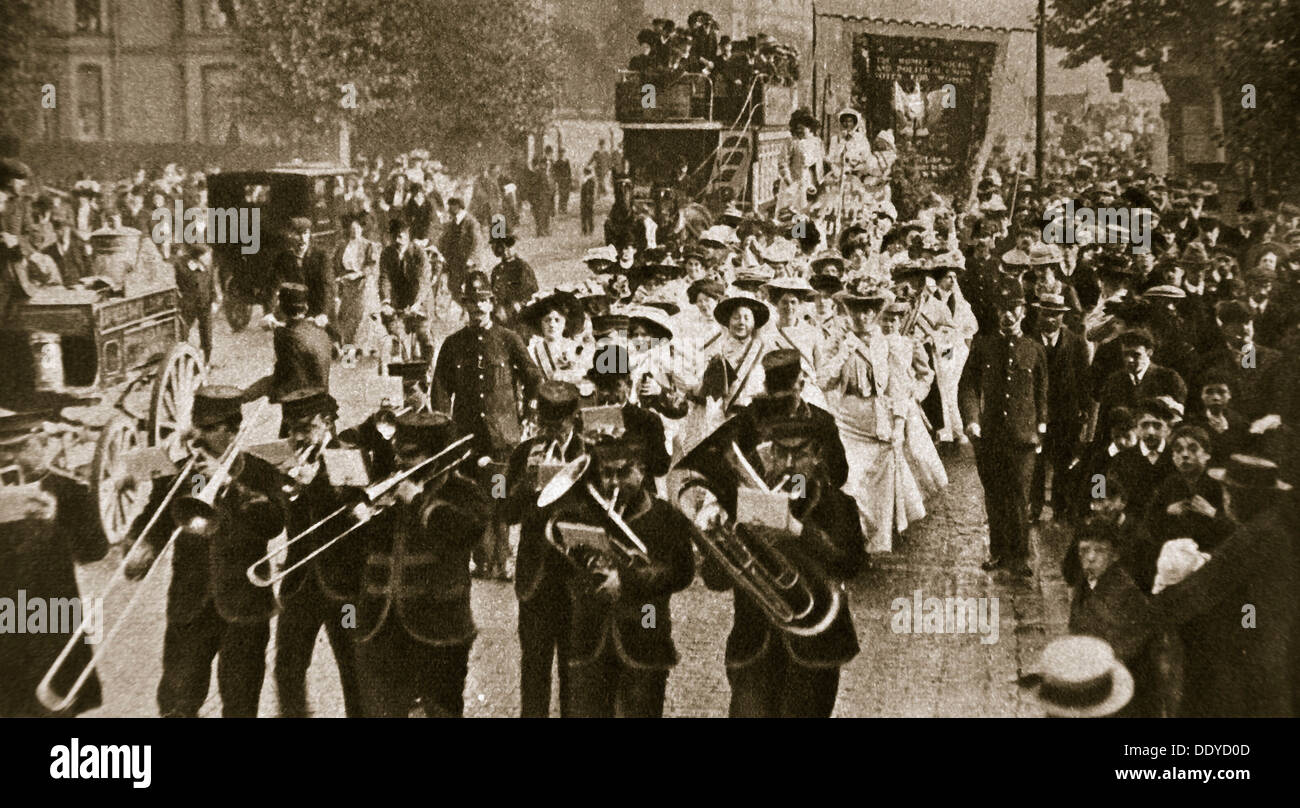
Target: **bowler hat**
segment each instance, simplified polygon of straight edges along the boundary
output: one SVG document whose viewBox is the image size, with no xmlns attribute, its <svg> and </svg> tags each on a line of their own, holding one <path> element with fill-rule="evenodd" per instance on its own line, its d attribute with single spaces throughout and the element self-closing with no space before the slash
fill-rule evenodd
<svg viewBox="0 0 1300 808">
<path fill-rule="evenodd" d="M 1206 472 L 1211 478 L 1231 488 L 1245 489 L 1289 491 L 1293 489 L 1291 485 L 1279 479 L 1279 468 L 1276 463 L 1263 458 L 1241 454 L 1232 454 L 1223 468 L 1212 468 Z"/>
<path fill-rule="evenodd" d="M 201 428 L 212 426 L 242 415 L 241 407 L 244 399 L 244 391 L 237 387 L 221 385 L 203 385 L 195 392 L 191 420 L 194 425 Z"/>
<path fill-rule="evenodd" d="M 1063 296 L 1059 294 L 1047 293 L 1038 295 L 1036 300 L 1031 303 L 1031 307 L 1036 308 L 1042 311 L 1064 313 L 1071 311 L 1071 308 L 1066 304 Z"/>
</svg>

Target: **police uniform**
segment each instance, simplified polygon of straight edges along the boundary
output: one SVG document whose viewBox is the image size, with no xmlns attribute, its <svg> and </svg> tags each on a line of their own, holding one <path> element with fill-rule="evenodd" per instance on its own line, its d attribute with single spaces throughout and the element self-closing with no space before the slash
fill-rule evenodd
<svg viewBox="0 0 1300 808">
<path fill-rule="evenodd" d="M 430 717 L 461 717 L 464 707 L 464 689 L 470 651 L 476 632 L 471 609 L 470 553 L 490 514 L 490 502 L 472 482 L 454 474 L 438 490 L 426 485 L 409 503 L 398 498 L 363 528 L 366 555 L 357 615 L 357 661 L 366 716 L 371 717 L 407 717 L 418 701 Z M 457 431 L 448 417 L 440 413 L 407 413 L 398 420 L 398 444 L 418 445 L 421 456 L 431 456 L 454 439 Z"/>
<path fill-rule="evenodd" d="M 990 538 L 990 567 L 1000 564 L 1019 568 L 1023 574 L 1029 550 L 1029 496 L 1037 449 L 1048 421 L 1048 372 L 1046 355 L 1040 341 L 1018 334 L 995 331 L 976 335 L 959 386 L 959 403 L 965 423 L 979 425 L 980 435 L 974 442 L 977 471 L 983 486 Z M 1023 304 L 1023 297 L 1008 295 L 1000 298 L 1000 306 L 1011 307 Z"/>
<path fill-rule="evenodd" d="M 530 265 L 516 255 L 513 259 L 499 261 L 491 272 L 492 289 L 502 314 L 501 322 L 513 328 L 517 328 L 519 309 L 526 304 L 539 289 L 534 271 Z M 512 235 L 504 238 L 492 240 L 493 249 L 497 251 L 502 244 L 513 246 L 516 240 Z"/>
<path fill-rule="evenodd" d="M 536 469 L 529 461 L 537 451 L 546 451 L 553 444 L 550 436 L 540 435 L 524 441 L 512 454 L 507 469 L 507 495 L 499 515 L 507 524 L 521 524 L 515 583 L 518 600 L 518 628 L 521 654 L 520 667 L 521 717 L 548 717 L 550 710 L 552 660 L 558 657 L 559 690 L 561 717 L 567 717 L 569 704 L 569 638 L 571 609 L 568 587 L 571 565 L 543 535 L 549 512 L 536 507 L 538 492 Z M 538 420 L 555 421 L 578 415 L 578 391 L 573 385 L 561 382 L 543 382 L 538 389 Z M 568 462 L 584 453 L 583 441 L 575 429 L 555 445 L 553 454 Z"/>
</svg>

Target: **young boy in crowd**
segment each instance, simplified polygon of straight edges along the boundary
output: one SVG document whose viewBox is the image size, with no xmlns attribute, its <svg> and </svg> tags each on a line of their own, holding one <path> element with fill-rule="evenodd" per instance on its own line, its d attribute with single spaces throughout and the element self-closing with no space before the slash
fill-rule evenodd
<svg viewBox="0 0 1300 808">
<path fill-rule="evenodd" d="M 1158 484 L 1147 507 L 1145 522 L 1147 540 L 1139 548 L 1135 548 L 1133 575 L 1135 581 L 1144 592 L 1151 591 L 1160 550 L 1166 541 L 1177 538 L 1192 538 L 1202 550 L 1210 552 L 1231 533 L 1232 527 L 1223 512 L 1222 490 L 1220 485 L 1206 474 L 1211 455 L 1210 439 L 1203 427 L 1181 423 L 1170 434 L 1170 457 L 1175 471 Z"/>
<path fill-rule="evenodd" d="M 1215 367 L 1208 370 L 1199 381 L 1200 411 L 1188 421 L 1206 430 L 1211 444 L 1209 448 L 1212 458 L 1223 463 L 1230 455 L 1247 451 L 1249 423 L 1232 405 L 1232 384 L 1230 375 L 1222 368 Z"/>
<path fill-rule="evenodd" d="M 1085 519 L 1093 508 L 1094 490 L 1098 481 L 1106 478 L 1118 455 L 1137 444 L 1137 419 L 1133 410 L 1125 406 L 1115 406 L 1108 411 L 1107 417 L 1110 433 L 1110 443 L 1096 445 L 1081 459 L 1078 467 L 1080 476 L 1079 497 L 1073 508 L 1072 516 L 1077 522 Z"/>
<path fill-rule="evenodd" d="M 1155 489 L 1173 470 L 1167 439 L 1170 426 L 1177 416 L 1161 399 L 1146 398 L 1139 404 L 1137 425 L 1138 441 L 1136 445 L 1121 451 L 1113 458 L 1110 470 L 1121 478 L 1129 495 L 1127 511 L 1131 519 L 1141 519 Z"/>
</svg>

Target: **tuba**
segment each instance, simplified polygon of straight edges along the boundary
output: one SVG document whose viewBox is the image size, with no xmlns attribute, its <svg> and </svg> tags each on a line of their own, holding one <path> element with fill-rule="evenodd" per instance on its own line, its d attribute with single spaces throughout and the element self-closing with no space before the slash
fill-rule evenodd
<svg viewBox="0 0 1300 808">
<path fill-rule="evenodd" d="M 702 551 L 721 567 L 737 589 L 747 592 L 775 627 L 796 637 L 818 636 L 829 628 L 843 607 L 842 589 L 814 564 L 799 555 L 788 554 L 747 525 L 736 522 L 742 503 L 751 500 L 772 502 L 779 494 L 788 520 L 790 495 L 782 490 L 789 481 L 788 476 L 770 490 L 737 445 L 737 419 L 732 418 L 683 457 L 676 467 L 699 474 L 688 481 L 676 493 L 676 505 L 696 526 Z M 788 535 L 793 530 L 788 523 L 777 530 Z"/>
</svg>

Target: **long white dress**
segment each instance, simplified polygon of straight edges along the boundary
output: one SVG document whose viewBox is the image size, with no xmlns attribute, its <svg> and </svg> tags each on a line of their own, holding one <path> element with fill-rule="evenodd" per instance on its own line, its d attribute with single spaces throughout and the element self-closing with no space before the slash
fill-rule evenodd
<svg viewBox="0 0 1300 808">
<path fill-rule="evenodd" d="M 909 524 L 925 515 L 922 493 L 905 457 L 903 436 L 895 434 L 895 419 L 905 414 L 903 403 L 899 398 L 901 385 L 892 378 L 889 341 L 877 330 L 873 329 L 864 336 L 855 335 L 845 336 L 838 353 L 823 366 L 821 379 L 844 444 L 849 466 L 849 475 L 844 490 L 857 500 L 869 552 L 891 552 L 893 533 L 907 530 Z"/>
<path fill-rule="evenodd" d="M 944 421 L 940 433 L 940 440 L 956 440 L 963 434 L 964 426 L 958 403 L 958 386 L 969 352 L 969 343 L 979 328 L 969 304 L 961 293 L 959 287 L 955 285 L 950 292 L 940 291 L 937 299 L 950 313 L 953 328 L 941 330 L 936 336 L 936 378 L 942 405 Z"/>
<path fill-rule="evenodd" d="M 926 351 L 918 340 L 897 334 L 887 336 L 890 348 L 891 381 L 896 384 L 899 393 L 898 402 L 906 418 L 906 432 L 904 442 L 904 455 L 924 497 L 928 499 L 947 487 L 948 481 L 946 470 L 930 436 L 920 404 L 927 394 L 934 377 Z"/>
</svg>

